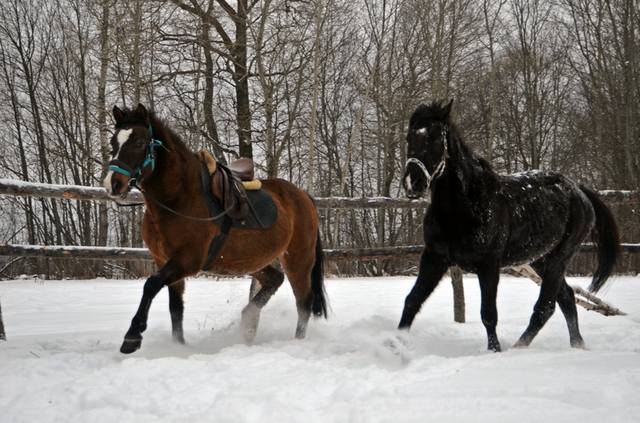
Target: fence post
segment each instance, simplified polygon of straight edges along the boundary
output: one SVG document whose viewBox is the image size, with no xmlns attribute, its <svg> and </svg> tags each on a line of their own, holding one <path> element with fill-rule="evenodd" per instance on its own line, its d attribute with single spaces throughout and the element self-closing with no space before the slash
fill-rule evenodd
<svg viewBox="0 0 640 423">
<path fill-rule="evenodd" d="M 462 273 L 461 269 L 457 266 L 449 268 L 453 290 L 454 310 L 454 321 L 458 323 L 465 323 L 465 303 L 463 282 Z"/>
<path fill-rule="evenodd" d="M 0 307 L 0 340 L 6 340 L 6 336 L 3 322 L 2 317 L 1 304 Z"/>
</svg>

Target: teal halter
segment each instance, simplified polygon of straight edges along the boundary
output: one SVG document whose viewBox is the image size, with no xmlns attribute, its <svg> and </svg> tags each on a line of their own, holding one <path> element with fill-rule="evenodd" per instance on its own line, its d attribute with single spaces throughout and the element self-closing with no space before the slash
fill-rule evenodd
<svg viewBox="0 0 640 423">
<path fill-rule="evenodd" d="M 145 158 L 141 165 L 134 169 L 124 162 L 118 159 L 112 160 L 109 164 L 109 170 L 126 176 L 134 180 L 141 181 L 143 172 L 147 167 L 151 167 L 152 173 L 155 169 L 155 152 L 158 147 L 166 148 L 161 141 L 153 137 L 153 132 L 150 124 L 149 126 L 149 132 L 151 139 L 150 143 L 147 145 Z"/>
</svg>

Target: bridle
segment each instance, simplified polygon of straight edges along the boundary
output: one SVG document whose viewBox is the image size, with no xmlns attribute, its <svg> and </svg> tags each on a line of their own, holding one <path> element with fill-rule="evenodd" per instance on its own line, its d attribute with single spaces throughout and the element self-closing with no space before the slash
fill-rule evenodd
<svg viewBox="0 0 640 423">
<path fill-rule="evenodd" d="M 138 182 L 142 182 L 144 170 L 148 167 L 151 167 L 152 173 L 155 169 L 156 155 L 157 148 L 161 147 L 168 151 L 169 151 L 160 140 L 154 137 L 151 125 L 149 125 L 148 129 L 151 140 L 146 148 L 145 158 L 141 164 L 134 169 L 122 160 L 116 159 L 110 161 L 109 164 L 108 169 L 116 173 L 119 173 L 128 177 L 129 178 L 129 187 L 136 186 Z"/>
<path fill-rule="evenodd" d="M 128 188 L 123 194 L 125 197 L 132 187 L 139 190 L 145 198 L 149 199 L 159 207 L 177 216 L 190 220 L 202 222 L 209 222 L 218 220 L 227 214 L 233 207 L 233 205 L 224 210 L 217 215 L 204 218 L 195 216 L 186 215 L 177 211 L 163 203 L 140 186 L 144 178 L 143 173 L 147 167 L 151 167 L 152 173 L 155 169 L 156 155 L 156 151 L 158 147 L 163 147 L 166 151 L 170 151 L 161 140 L 154 138 L 151 125 L 149 125 L 149 132 L 151 140 L 147 146 L 144 161 L 140 165 L 134 169 L 126 163 L 118 159 L 110 160 L 108 168 L 112 171 L 129 177 Z M 144 205 L 144 203 L 122 204 L 115 202 L 119 206 L 135 206 Z"/>
<path fill-rule="evenodd" d="M 421 170 L 425 177 L 427 182 L 426 189 L 427 191 L 429 189 L 433 181 L 439 177 L 443 174 L 446 166 L 446 160 L 449 158 L 447 136 L 448 134 L 448 127 L 446 124 L 442 126 L 441 135 L 443 142 L 443 153 L 441 158 L 432 175 L 431 173 L 430 173 L 422 161 L 414 157 L 408 158 L 406 163 L 405 168 L 408 168 L 409 164 L 414 164 Z"/>
</svg>

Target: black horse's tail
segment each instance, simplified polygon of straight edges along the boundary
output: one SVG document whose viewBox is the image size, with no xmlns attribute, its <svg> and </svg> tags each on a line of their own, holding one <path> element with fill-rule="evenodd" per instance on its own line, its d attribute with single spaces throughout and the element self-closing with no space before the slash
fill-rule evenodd
<svg viewBox="0 0 640 423">
<path fill-rule="evenodd" d="M 581 186 L 581 189 L 589 199 L 594 209 L 596 220 L 593 235 L 593 242 L 597 245 L 598 263 L 598 267 L 593 277 L 589 290 L 594 293 L 600 290 L 612 273 L 620 252 L 620 244 L 618 228 L 610 209 L 606 205 L 600 198 L 598 194 L 591 189 Z"/>
<path fill-rule="evenodd" d="M 324 283 L 324 256 L 319 232 L 318 230 L 316 244 L 316 256 L 311 275 L 311 287 L 313 296 L 312 305 L 312 311 L 315 316 L 319 317 L 323 316 L 327 319 L 327 301 Z"/>
</svg>

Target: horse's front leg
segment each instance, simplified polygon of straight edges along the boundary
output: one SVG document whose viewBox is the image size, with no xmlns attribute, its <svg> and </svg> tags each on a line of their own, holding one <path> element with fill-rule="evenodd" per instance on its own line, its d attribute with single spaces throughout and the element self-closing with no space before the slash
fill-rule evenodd
<svg viewBox="0 0 640 423">
<path fill-rule="evenodd" d="M 146 331 L 149 310 L 153 299 L 164 286 L 172 283 L 184 277 L 184 271 L 177 261 L 170 260 L 158 272 L 147 279 L 144 285 L 143 293 L 141 301 L 137 311 L 133 318 L 129 329 L 125 335 L 123 343 L 120 350 L 123 353 L 128 354 L 133 352 L 140 348 L 142 339 L 142 332 Z"/>
<path fill-rule="evenodd" d="M 478 271 L 478 275 L 481 292 L 481 318 L 487 332 L 488 344 L 488 349 L 498 353 L 502 350 L 497 336 L 496 329 L 498 318 L 497 308 L 496 303 L 497 291 L 499 280 L 499 264 L 488 264 Z"/>
<path fill-rule="evenodd" d="M 409 329 L 416 315 L 424 302 L 433 291 L 440 281 L 447 269 L 449 264 L 444 257 L 436 253 L 428 252 L 425 247 L 421 257 L 419 273 L 414 286 L 406 298 L 402 316 L 399 325 L 399 329 Z"/>
</svg>

